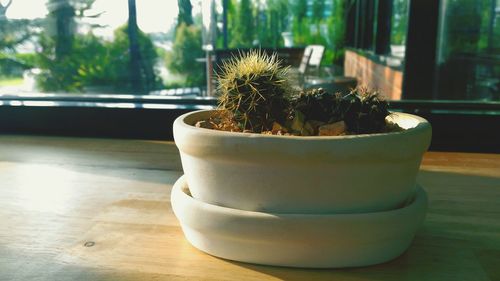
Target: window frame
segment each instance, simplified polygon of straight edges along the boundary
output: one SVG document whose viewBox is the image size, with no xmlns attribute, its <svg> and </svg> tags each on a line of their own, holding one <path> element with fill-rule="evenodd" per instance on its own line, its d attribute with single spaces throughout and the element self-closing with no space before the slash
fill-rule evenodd
<svg viewBox="0 0 500 281">
<path fill-rule="evenodd" d="M 172 124 L 177 117 L 188 112 L 204 109 L 215 109 L 217 102 L 215 98 L 204 98 L 188 99 L 164 97 L 138 96 L 131 98 L 126 97 L 74 96 L 70 94 L 60 96 L 48 95 L 32 96 L 0 95 L 0 134 L 32 134 L 121 138 L 164 140 L 173 140 Z M 420 115 L 430 121 L 434 132 L 430 150 L 447 151 L 489 152 L 500 153 L 500 137 L 496 133 L 500 124 L 500 103 L 415 100 L 403 100 L 399 101 L 390 101 L 390 110 Z M 480 138 L 481 144 L 477 143 Z"/>
<path fill-rule="evenodd" d="M 347 31 L 352 30 L 352 35 L 346 38 L 347 48 L 376 62 L 379 64 L 390 67 L 397 70 L 404 70 L 405 66 L 405 58 L 393 56 L 390 51 L 392 5 L 392 0 L 375 0 L 367 2 L 367 0 L 354 0 L 354 4 L 349 7 L 347 24 L 355 27 L 351 29 L 348 27 Z"/>
</svg>

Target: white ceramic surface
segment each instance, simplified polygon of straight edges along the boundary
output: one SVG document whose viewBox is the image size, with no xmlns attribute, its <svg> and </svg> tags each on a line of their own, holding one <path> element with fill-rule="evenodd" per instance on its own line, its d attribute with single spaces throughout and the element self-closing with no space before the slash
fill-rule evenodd
<svg viewBox="0 0 500 281">
<path fill-rule="evenodd" d="M 415 191 L 415 181 L 423 153 L 428 149 L 431 136 L 431 125 L 424 119 L 410 114 L 394 113 L 388 117 L 407 130 L 401 132 L 380 134 L 321 137 L 282 136 L 226 132 L 194 127 L 197 121 L 207 119 L 211 111 L 205 110 L 185 114 L 176 119 L 173 126 L 175 142 L 180 151 L 183 168 L 193 197 L 208 203 L 245 210 L 286 213 L 350 213 L 389 210 L 401 205 Z"/>
<path fill-rule="evenodd" d="M 396 210 L 362 214 L 335 214 L 331 215 L 291 214 L 277 214 L 247 211 L 222 207 L 205 203 L 190 197 L 186 180 L 182 176 L 174 185 L 171 195 L 172 208 L 180 223 L 188 241 L 197 248 L 209 254 L 227 259 L 260 264 L 297 267 L 329 268 L 367 266 L 388 261 L 399 256 L 409 247 L 416 231 L 424 219 L 427 206 L 427 197 L 425 191 L 419 187 L 409 204 Z"/>
</svg>

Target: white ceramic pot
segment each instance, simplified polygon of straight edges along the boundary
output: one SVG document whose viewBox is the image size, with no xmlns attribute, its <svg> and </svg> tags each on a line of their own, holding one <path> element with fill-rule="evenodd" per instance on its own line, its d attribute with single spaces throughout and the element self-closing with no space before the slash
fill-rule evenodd
<svg viewBox="0 0 500 281">
<path fill-rule="evenodd" d="M 234 133 L 194 127 L 197 121 L 207 119 L 212 111 L 204 110 L 185 114 L 176 119 L 173 126 L 175 142 L 180 151 L 183 168 L 193 197 L 207 203 L 244 210 L 283 213 L 354 213 L 387 210 L 399 207 L 415 190 L 415 181 L 423 153 L 428 149 L 431 136 L 431 125 L 424 119 L 410 114 L 394 113 L 388 117 L 405 129 L 403 132 L 325 137 L 278 136 L 246 133 Z"/>
<path fill-rule="evenodd" d="M 416 231 L 424 219 L 427 206 L 427 198 L 423 189 L 418 186 L 416 193 L 404 207 L 389 211 L 359 214 L 279 214 L 245 211 L 208 204 L 191 197 L 185 180 L 182 176 L 174 185 L 171 195 L 172 208 L 180 222 L 184 233 L 188 241 L 197 248 L 212 255 L 228 259 L 253 263 L 284 266 L 324 268 L 364 266 L 385 262 L 401 255 L 410 245 Z"/>
</svg>

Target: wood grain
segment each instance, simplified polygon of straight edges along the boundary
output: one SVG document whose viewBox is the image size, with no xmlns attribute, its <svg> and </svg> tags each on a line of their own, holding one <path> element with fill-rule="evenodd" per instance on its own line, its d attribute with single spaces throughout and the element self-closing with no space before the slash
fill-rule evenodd
<svg viewBox="0 0 500 281">
<path fill-rule="evenodd" d="M 424 226 L 420 229 L 410 249 L 400 257 L 385 264 L 362 268 L 327 270 L 296 269 L 255 265 L 229 261 L 213 257 L 196 250 L 186 241 L 170 207 L 169 197 L 172 184 L 183 173 L 176 146 L 171 142 L 2 135 L 0 139 L 0 280 L 360 280 L 500 280 L 500 154 L 426 153 L 418 180 L 429 193 L 430 207 Z"/>
</svg>

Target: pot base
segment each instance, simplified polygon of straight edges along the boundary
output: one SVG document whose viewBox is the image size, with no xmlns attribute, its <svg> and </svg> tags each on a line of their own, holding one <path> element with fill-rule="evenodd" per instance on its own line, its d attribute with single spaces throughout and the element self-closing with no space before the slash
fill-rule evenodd
<svg viewBox="0 0 500 281">
<path fill-rule="evenodd" d="M 286 214 L 255 212 L 223 207 L 202 202 L 191 197 L 183 175 L 175 184 L 172 190 L 171 199 L 173 211 L 179 220 L 187 240 L 195 247 L 211 255 L 231 260 L 260 264 L 295 267 L 330 268 L 365 266 L 386 262 L 399 256 L 409 247 L 416 231 L 424 219 L 427 207 L 427 196 L 424 190 L 419 186 L 413 199 L 404 207 L 390 211 L 350 214 Z"/>
</svg>

